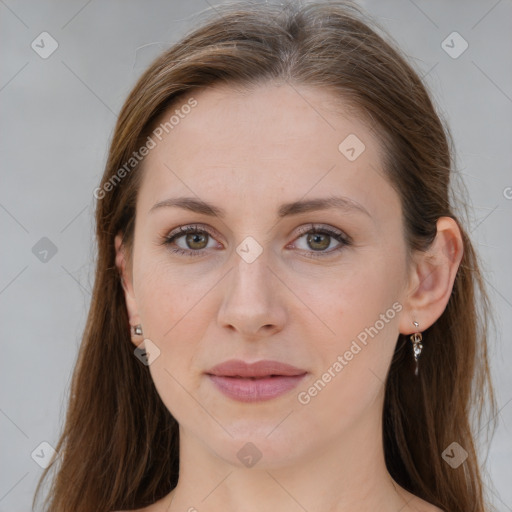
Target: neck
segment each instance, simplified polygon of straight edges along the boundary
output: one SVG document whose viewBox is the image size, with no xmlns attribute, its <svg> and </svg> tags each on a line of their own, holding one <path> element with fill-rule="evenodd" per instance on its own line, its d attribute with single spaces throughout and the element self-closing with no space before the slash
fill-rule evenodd
<svg viewBox="0 0 512 512">
<path fill-rule="evenodd" d="M 307 442 L 311 449 L 306 453 L 298 451 L 300 457 L 281 457 L 278 462 L 267 455 L 251 468 L 232 464 L 209 448 L 185 429 L 180 428 L 180 475 L 178 484 L 173 493 L 172 512 L 180 510 L 190 510 L 234 512 L 256 508 L 263 511 L 296 512 L 302 510 L 313 512 L 393 511 L 400 510 L 404 512 L 411 510 L 407 504 L 416 498 L 393 481 L 386 468 L 383 450 L 381 416 L 378 408 L 372 408 L 371 417 L 365 417 L 332 440 L 318 439 L 316 443 Z M 268 443 L 264 450 L 265 455 L 271 453 Z M 228 451 L 237 452 L 236 448 Z"/>
</svg>

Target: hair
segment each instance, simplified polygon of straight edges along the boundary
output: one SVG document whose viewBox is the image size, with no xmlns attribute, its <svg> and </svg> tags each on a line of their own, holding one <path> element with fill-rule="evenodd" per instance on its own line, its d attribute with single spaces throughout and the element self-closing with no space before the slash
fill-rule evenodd
<svg viewBox="0 0 512 512">
<path fill-rule="evenodd" d="M 436 322 L 423 333 L 424 345 L 418 377 L 413 376 L 409 337 L 400 333 L 386 382 L 383 415 L 383 442 L 386 466 L 393 479 L 408 491 L 448 512 L 479 512 L 490 510 L 476 447 L 476 436 L 487 404 L 493 414 L 496 408 L 488 361 L 488 331 L 491 309 L 477 255 L 460 219 L 455 216 L 453 191 L 450 182 L 455 167 L 452 138 L 414 67 L 398 49 L 393 39 L 356 4 L 349 2 L 290 3 L 285 5 L 250 4 L 246 2 L 215 6 L 216 13 L 155 59 L 133 87 L 118 117 L 100 187 L 109 191 L 97 200 L 95 217 L 98 255 L 91 303 L 72 379 L 66 419 L 56 449 L 58 454 L 42 475 L 34 496 L 34 503 L 50 470 L 56 471 L 44 505 L 52 512 L 103 512 L 144 507 L 167 495 L 177 484 L 179 472 L 179 425 L 162 402 L 147 367 L 134 357 L 125 300 L 115 260 L 114 236 L 122 232 L 129 263 L 133 245 L 137 194 L 142 178 L 143 160 L 113 186 L 112 179 L 146 141 L 161 116 L 181 98 L 201 89 L 221 84 L 248 89 L 265 83 L 285 83 L 316 87 L 330 91 L 369 124 L 383 147 L 383 170 L 400 197 L 407 252 L 428 250 L 436 234 L 436 222 L 442 215 L 455 219 L 463 237 L 463 254 L 447 306 Z M 457 469 L 443 461 L 442 452 L 455 441 L 469 454 Z"/>
</svg>

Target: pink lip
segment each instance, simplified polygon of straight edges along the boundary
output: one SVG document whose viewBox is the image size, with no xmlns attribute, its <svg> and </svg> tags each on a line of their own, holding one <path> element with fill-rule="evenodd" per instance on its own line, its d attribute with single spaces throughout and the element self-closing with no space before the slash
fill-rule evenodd
<svg viewBox="0 0 512 512">
<path fill-rule="evenodd" d="M 241 360 L 230 360 L 215 366 L 206 372 L 210 379 L 223 394 L 238 401 L 248 402 L 268 400 L 283 394 L 297 386 L 300 380 L 306 375 L 308 371 L 277 361 L 265 360 L 254 363 L 247 363 Z"/>
</svg>

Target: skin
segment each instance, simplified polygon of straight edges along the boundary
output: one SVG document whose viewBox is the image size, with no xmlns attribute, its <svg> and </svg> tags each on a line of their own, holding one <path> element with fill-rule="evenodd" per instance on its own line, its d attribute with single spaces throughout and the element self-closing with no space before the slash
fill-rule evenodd
<svg viewBox="0 0 512 512">
<path fill-rule="evenodd" d="M 440 510 L 399 487 L 386 470 L 381 436 L 384 383 L 399 333 L 408 334 L 428 328 L 445 310 L 462 255 L 462 240 L 456 223 L 451 218 L 439 218 L 437 236 L 428 253 L 412 254 L 409 266 L 403 231 L 400 200 L 381 169 L 381 149 L 365 123 L 334 107 L 332 93 L 316 87 L 265 84 L 245 93 L 223 85 L 193 93 L 198 104 L 145 158 L 145 175 L 138 196 L 132 266 L 121 242 L 121 234 L 116 235 L 117 265 L 122 274 L 130 325 L 142 324 L 145 337 L 157 346 L 161 353 L 148 367 L 160 396 L 180 425 L 180 480 L 174 491 L 144 511 L 155 512 L 186 510 L 217 511 L 374 511 L 429 511 Z M 203 372 L 232 357 L 252 361 L 272 359 L 292 364 L 309 372 L 304 382 L 290 392 L 266 402 L 240 403 L 220 394 Z M 366 327 L 373 326 L 396 302 L 403 306 L 306 406 L 296 396 L 318 380 Z M 362 205 L 370 214 L 333 209 L 310 212 L 279 219 L 276 212 L 282 203 L 334 195 L 343 195 Z M 186 235 L 174 241 L 174 247 L 203 251 L 201 256 L 189 257 L 173 253 L 161 242 L 174 228 L 199 222 L 214 234 L 187 245 Z M 156 202 L 182 196 L 200 198 L 226 210 L 223 220 L 171 206 L 149 211 Z M 297 229 L 310 223 L 337 229 L 352 237 L 352 244 L 330 253 L 341 244 L 327 235 L 316 245 Z M 356 134 L 366 149 L 351 162 L 337 148 L 349 134 Z M 235 249 L 250 235 L 261 245 L 262 253 L 250 264 Z M 245 467 L 236 454 L 248 441 L 254 444 L 263 456 L 252 468 Z M 307 254 L 325 252 L 325 256 L 312 259 Z"/>
</svg>

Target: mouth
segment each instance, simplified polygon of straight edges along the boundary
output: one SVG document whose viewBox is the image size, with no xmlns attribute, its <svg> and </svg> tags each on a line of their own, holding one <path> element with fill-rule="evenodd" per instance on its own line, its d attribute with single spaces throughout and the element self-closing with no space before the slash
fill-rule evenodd
<svg viewBox="0 0 512 512">
<path fill-rule="evenodd" d="M 210 369 L 206 374 L 210 380 L 221 393 L 230 398 L 238 401 L 251 402 L 269 400 L 285 394 L 298 385 L 308 372 L 297 367 L 276 361 L 265 360 L 254 363 L 247 363 L 241 360 L 229 360 Z"/>
</svg>

